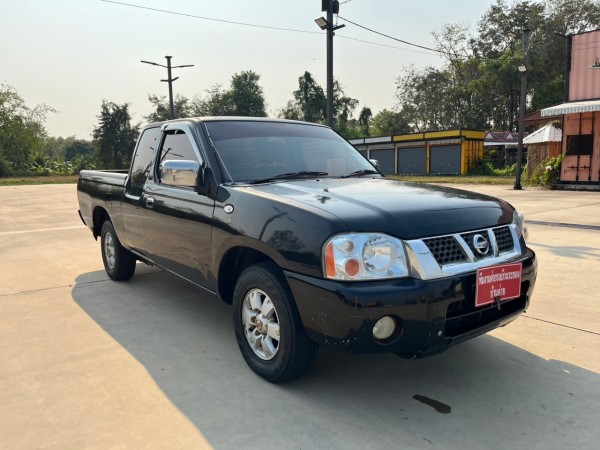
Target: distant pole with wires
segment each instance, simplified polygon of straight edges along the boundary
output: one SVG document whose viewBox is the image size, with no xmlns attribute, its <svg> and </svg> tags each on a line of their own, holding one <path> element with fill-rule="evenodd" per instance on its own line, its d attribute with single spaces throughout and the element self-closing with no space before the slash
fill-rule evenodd
<svg viewBox="0 0 600 450">
<path fill-rule="evenodd" d="M 167 68 L 168 74 L 168 78 L 160 81 L 163 82 L 167 82 L 169 91 L 170 115 L 171 120 L 175 118 L 174 109 L 174 103 L 173 94 L 172 83 L 178 79 L 179 77 L 172 78 L 172 69 L 175 68 L 194 67 L 194 65 L 187 65 L 171 66 L 171 60 L 172 56 L 164 56 L 167 60 L 167 66 L 152 62 L 141 60 L 142 63 L 158 66 L 162 67 Z"/>
<path fill-rule="evenodd" d="M 322 17 L 315 20 L 321 29 L 325 30 L 327 35 L 327 43 L 326 47 L 327 57 L 327 89 L 326 108 L 327 124 L 330 128 L 334 126 L 333 113 L 334 109 L 333 104 L 334 78 L 333 77 L 333 36 L 335 35 L 334 31 L 345 26 L 346 25 L 333 26 L 333 15 L 339 13 L 339 0 L 322 0 L 322 11 L 327 11 L 327 17 L 326 19 Z"/>
<path fill-rule="evenodd" d="M 523 153 L 524 123 L 524 117 L 526 108 L 527 88 L 527 74 L 529 63 L 529 43 L 530 29 L 524 29 L 522 34 L 524 49 L 524 62 L 518 66 L 518 68 L 520 75 L 520 93 L 519 116 L 518 142 L 517 153 L 516 169 L 514 189 L 517 190 L 522 190 L 521 180 L 521 176 Z"/>
</svg>

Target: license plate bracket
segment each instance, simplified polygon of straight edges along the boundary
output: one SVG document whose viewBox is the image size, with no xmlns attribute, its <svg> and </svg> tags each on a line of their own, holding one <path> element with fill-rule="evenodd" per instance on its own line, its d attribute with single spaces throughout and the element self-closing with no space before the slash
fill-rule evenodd
<svg viewBox="0 0 600 450">
<path fill-rule="evenodd" d="M 506 300 L 517 298 L 521 295 L 522 263 L 511 263 L 477 269 L 475 307 L 478 307 Z"/>
</svg>

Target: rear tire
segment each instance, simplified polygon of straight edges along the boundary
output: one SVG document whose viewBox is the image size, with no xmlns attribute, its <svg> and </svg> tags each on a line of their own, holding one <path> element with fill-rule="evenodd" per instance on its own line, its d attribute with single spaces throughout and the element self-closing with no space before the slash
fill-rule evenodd
<svg viewBox="0 0 600 450">
<path fill-rule="evenodd" d="M 122 246 L 110 221 L 106 220 L 103 225 L 101 231 L 101 252 L 104 265 L 106 272 L 111 279 L 117 281 L 122 281 L 130 279 L 134 274 L 136 266 L 136 260 L 134 255 Z"/>
<path fill-rule="evenodd" d="M 313 364 L 318 351 L 318 346 L 306 336 L 291 292 L 279 269 L 273 263 L 260 263 L 246 269 L 239 278 L 236 284 L 233 296 L 233 319 L 237 342 L 245 361 L 252 370 L 264 379 L 273 383 L 282 383 L 299 377 Z"/>
</svg>

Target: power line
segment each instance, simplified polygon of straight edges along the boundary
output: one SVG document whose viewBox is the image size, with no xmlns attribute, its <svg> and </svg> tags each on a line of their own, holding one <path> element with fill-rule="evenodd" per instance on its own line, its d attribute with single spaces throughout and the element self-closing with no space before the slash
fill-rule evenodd
<svg viewBox="0 0 600 450">
<path fill-rule="evenodd" d="M 311 31 L 255 24 L 234 21 L 203 16 L 169 10 L 150 7 L 135 4 L 112 0 L 100 0 L 102 2 L 157 12 L 174 15 L 198 19 L 244 26 L 269 29 L 279 31 L 295 32 L 307 34 L 316 34 L 320 35 L 323 33 L 316 31 Z M 368 44 L 404 51 L 429 55 L 434 55 L 438 56 L 439 51 L 420 46 L 397 39 L 395 40 L 432 51 L 433 53 L 422 52 L 388 45 L 341 35 L 338 37 Z M 342 19 L 350 23 L 354 23 L 340 17 Z M 366 27 L 358 26 L 362 28 Z M 385 35 L 383 36 L 390 37 Z"/>
<path fill-rule="evenodd" d="M 426 55 L 439 56 L 438 52 L 427 52 L 398 47 L 379 43 L 360 39 L 355 38 L 342 35 L 335 35 L 339 38 L 365 43 L 378 46 L 414 53 L 422 54 Z"/>
<path fill-rule="evenodd" d="M 191 14 L 156 8 L 155 8 L 134 4 L 111 0 L 100 0 L 103 2 L 147 10 L 169 14 L 205 20 L 244 26 L 269 29 L 282 31 L 295 32 L 309 34 L 322 34 L 322 32 L 301 30 L 279 27 L 247 23 L 208 17 Z"/>
<path fill-rule="evenodd" d="M 385 37 L 408 45 L 427 50 L 437 53 L 449 54 L 460 57 L 464 57 L 468 58 L 470 55 L 464 55 L 458 54 L 451 52 L 446 52 L 428 47 L 417 44 L 412 43 L 377 31 L 367 27 L 359 24 L 348 19 L 338 15 L 338 18 L 368 31 Z"/>
</svg>

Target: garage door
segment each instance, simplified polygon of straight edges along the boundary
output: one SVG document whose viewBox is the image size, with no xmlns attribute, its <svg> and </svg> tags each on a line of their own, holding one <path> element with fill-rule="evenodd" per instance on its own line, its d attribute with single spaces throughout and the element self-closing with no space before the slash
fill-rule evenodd
<svg viewBox="0 0 600 450">
<path fill-rule="evenodd" d="M 430 174 L 461 174 L 461 145 L 452 145 L 450 146 L 439 146 L 431 147 L 430 152 Z"/>
<path fill-rule="evenodd" d="M 426 147 L 416 147 L 414 148 L 403 148 L 399 149 L 398 162 L 398 174 L 409 175 L 422 175 L 426 174 Z"/>
<path fill-rule="evenodd" d="M 379 170 L 385 174 L 395 174 L 395 151 L 392 147 L 392 149 L 372 150 L 370 152 L 370 158 L 379 161 Z"/>
</svg>

